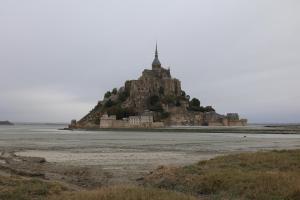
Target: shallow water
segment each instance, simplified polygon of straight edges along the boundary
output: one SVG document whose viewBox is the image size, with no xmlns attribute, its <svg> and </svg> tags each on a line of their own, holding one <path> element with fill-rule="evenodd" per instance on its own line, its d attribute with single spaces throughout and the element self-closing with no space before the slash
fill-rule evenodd
<svg viewBox="0 0 300 200">
<path fill-rule="evenodd" d="M 19 155 L 45 157 L 47 161 L 76 165 L 99 165 L 108 170 L 128 172 L 145 172 L 155 168 L 159 165 L 179 165 L 191 163 L 210 158 L 214 156 L 238 152 L 244 152 L 261 150 L 280 149 L 289 149 L 300 148 L 300 135 L 284 134 L 265 134 L 211 133 L 189 133 L 143 132 L 85 131 L 75 131 L 57 130 L 64 127 L 63 125 L 18 125 L 14 126 L 0 126 L 0 149 L 8 149 L 17 151 Z"/>
</svg>

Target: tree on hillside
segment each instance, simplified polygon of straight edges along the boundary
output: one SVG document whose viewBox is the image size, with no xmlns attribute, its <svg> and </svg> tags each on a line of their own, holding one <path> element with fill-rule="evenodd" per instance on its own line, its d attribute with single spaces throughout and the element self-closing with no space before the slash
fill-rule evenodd
<svg viewBox="0 0 300 200">
<path fill-rule="evenodd" d="M 164 95 L 164 88 L 162 87 L 159 88 L 159 93 L 160 95 Z"/>
<path fill-rule="evenodd" d="M 152 95 L 149 99 L 149 101 L 150 105 L 154 105 L 158 103 L 160 100 L 159 96 L 155 95 L 153 97 Z"/>
<path fill-rule="evenodd" d="M 193 98 L 190 102 L 190 106 L 195 107 L 200 107 L 200 103 L 199 99 L 195 98 Z"/>
<path fill-rule="evenodd" d="M 153 97 L 152 95 L 149 99 L 149 110 L 159 112 L 163 112 L 163 110 L 160 100 L 159 96 L 155 95 Z"/>
<path fill-rule="evenodd" d="M 186 97 L 186 92 L 182 90 L 181 92 L 181 96 L 184 97 Z"/>
<path fill-rule="evenodd" d="M 186 99 L 189 100 L 190 98 L 190 96 L 188 95 L 186 95 Z"/>
<path fill-rule="evenodd" d="M 121 102 L 123 102 L 128 98 L 129 94 L 125 89 L 124 91 L 120 92 L 119 91 L 118 100 Z"/>
<path fill-rule="evenodd" d="M 104 106 L 108 108 L 113 106 L 114 104 L 114 102 L 110 99 L 107 101 L 106 101 L 104 105 L 106 105 Z"/>
<path fill-rule="evenodd" d="M 112 94 L 116 95 L 117 93 L 117 88 L 115 88 L 112 90 Z"/>
<path fill-rule="evenodd" d="M 111 96 L 111 92 L 109 91 L 107 91 L 104 96 L 105 98 L 109 98 Z"/>
</svg>

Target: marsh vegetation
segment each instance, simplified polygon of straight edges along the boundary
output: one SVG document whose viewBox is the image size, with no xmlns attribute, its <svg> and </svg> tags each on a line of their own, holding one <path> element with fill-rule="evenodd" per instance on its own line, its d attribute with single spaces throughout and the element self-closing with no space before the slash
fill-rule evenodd
<svg viewBox="0 0 300 200">
<path fill-rule="evenodd" d="M 139 186 L 135 185 L 108 186 L 87 190 L 80 189 L 76 190 L 67 187 L 60 183 L 54 182 L 50 182 L 40 179 L 33 179 L 21 177 L 14 177 L 0 176 L 0 199 L 11 200 L 43 199 L 52 200 L 70 200 L 94 200 L 98 199 L 105 200 L 138 200 L 170 200 L 223 199 L 236 199 L 253 200 L 280 199 L 293 200 L 300 199 L 300 150 L 284 150 L 280 151 L 274 151 L 250 153 L 244 153 L 217 157 L 210 160 L 202 161 L 195 164 L 179 167 L 162 166 L 147 175 L 139 182 Z"/>
</svg>

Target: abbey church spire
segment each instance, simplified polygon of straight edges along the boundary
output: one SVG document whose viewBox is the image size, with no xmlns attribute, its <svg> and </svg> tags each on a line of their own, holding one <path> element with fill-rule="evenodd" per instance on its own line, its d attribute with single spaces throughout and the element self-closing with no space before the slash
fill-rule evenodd
<svg viewBox="0 0 300 200">
<path fill-rule="evenodd" d="M 161 66 L 161 64 L 158 58 L 158 55 L 157 44 L 156 42 L 155 56 L 155 57 L 152 63 L 152 67 L 153 69 L 156 68 L 160 68 Z"/>
</svg>

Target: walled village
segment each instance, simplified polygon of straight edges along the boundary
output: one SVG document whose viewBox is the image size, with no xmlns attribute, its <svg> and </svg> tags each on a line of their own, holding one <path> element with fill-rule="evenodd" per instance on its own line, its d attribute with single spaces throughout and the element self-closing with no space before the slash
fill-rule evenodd
<svg viewBox="0 0 300 200">
<path fill-rule="evenodd" d="M 115 88 L 104 95 L 104 99 L 97 104 L 90 112 L 79 121 L 73 120 L 69 126 L 71 128 L 160 128 L 172 126 L 243 126 L 247 125 L 247 119 L 240 119 L 238 113 L 230 113 L 223 115 L 216 113 L 213 107 L 209 106 L 204 107 L 200 105 L 200 101 L 196 98 L 191 98 L 181 88 L 181 82 L 177 79 L 171 77 L 170 70 L 162 67 L 158 57 L 157 45 L 155 55 L 152 65 L 152 69 L 145 69 L 138 80 L 130 80 L 126 81 L 124 86 L 118 89 Z"/>
</svg>

